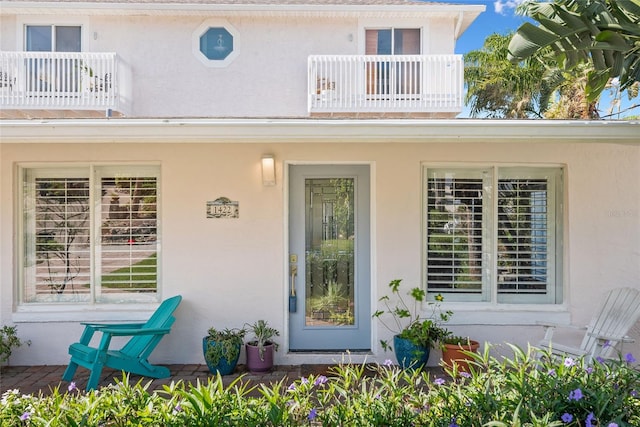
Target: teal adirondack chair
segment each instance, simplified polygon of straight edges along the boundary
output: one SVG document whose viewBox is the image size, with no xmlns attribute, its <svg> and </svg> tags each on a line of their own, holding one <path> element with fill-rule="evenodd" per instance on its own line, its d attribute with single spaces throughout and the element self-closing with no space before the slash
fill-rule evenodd
<svg viewBox="0 0 640 427">
<path fill-rule="evenodd" d="M 176 296 L 163 301 L 162 303 L 146 323 L 126 324 L 108 324 L 82 323 L 86 326 L 79 342 L 70 345 L 69 352 L 71 359 L 69 364 L 62 377 L 63 381 L 71 381 L 79 365 L 85 367 L 91 371 L 86 390 L 94 389 L 98 384 L 103 367 L 106 367 L 152 378 L 166 378 L 170 376 L 170 370 L 163 366 L 157 366 L 149 363 L 148 358 L 164 335 L 168 334 L 175 318 L 172 314 L 181 302 L 182 296 Z M 109 346 L 113 336 L 129 336 L 132 338 L 119 350 L 110 350 Z M 97 348 L 89 346 L 91 339 L 95 332 L 102 332 L 102 337 Z"/>
</svg>

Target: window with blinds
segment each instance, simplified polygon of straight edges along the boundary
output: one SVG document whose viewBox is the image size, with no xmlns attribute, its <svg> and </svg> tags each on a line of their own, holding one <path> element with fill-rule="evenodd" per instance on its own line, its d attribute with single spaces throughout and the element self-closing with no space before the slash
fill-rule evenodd
<svg viewBox="0 0 640 427">
<path fill-rule="evenodd" d="M 454 293 L 473 293 L 477 294 L 482 292 L 482 231 L 483 209 L 483 183 L 482 178 L 467 176 L 463 173 L 432 171 L 427 182 L 427 280 L 430 290 L 435 292 Z"/>
<path fill-rule="evenodd" d="M 156 292 L 157 286 L 157 177 L 120 177 L 110 176 L 101 178 L 101 225 L 99 294 L 127 292 Z"/>
<path fill-rule="evenodd" d="M 548 198 L 547 181 L 543 179 L 499 179 L 498 184 L 498 250 L 497 254 L 498 262 L 498 293 L 545 293 L 548 282 L 548 231 L 547 204 Z"/>
<path fill-rule="evenodd" d="M 88 178 L 72 178 L 45 177 L 33 179 L 33 217 L 31 237 L 35 239 L 34 252 L 34 264 L 28 287 L 27 295 L 37 301 L 39 295 L 54 295 L 75 294 L 79 300 L 88 300 L 91 280 L 90 259 L 90 211 L 89 182 Z"/>
<path fill-rule="evenodd" d="M 478 301 L 504 303 L 562 303 L 562 290 L 560 285 L 562 224 L 561 210 L 562 190 L 560 168 L 491 168 L 425 168 L 425 279 L 428 292 L 445 294 L 447 299 L 454 301 Z"/>
<path fill-rule="evenodd" d="M 24 253 L 22 263 L 23 302 L 140 302 L 155 301 L 158 289 L 158 167 L 108 167 L 79 168 L 23 168 L 23 221 L 22 226 Z"/>
</svg>

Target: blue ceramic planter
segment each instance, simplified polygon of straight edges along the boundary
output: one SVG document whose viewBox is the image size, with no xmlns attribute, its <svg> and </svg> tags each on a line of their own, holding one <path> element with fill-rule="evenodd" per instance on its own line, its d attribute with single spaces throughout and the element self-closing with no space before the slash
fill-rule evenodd
<svg viewBox="0 0 640 427">
<path fill-rule="evenodd" d="M 427 363 L 431 349 L 428 347 L 417 346 L 410 341 L 396 335 L 394 338 L 394 351 L 399 365 L 404 369 L 422 369 Z"/>
<path fill-rule="evenodd" d="M 238 346 L 238 354 L 234 360 L 229 361 L 222 357 L 217 365 L 211 364 L 206 358 L 207 347 L 216 345 L 216 341 L 209 341 L 206 336 L 203 339 L 203 354 L 205 354 L 205 361 L 210 371 L 210 372 L 214 374 L 218 372 L 222 375 L 228 375 L 234 372 L 239 358 L 240 353 L 241 345 Z"/>
</svg>

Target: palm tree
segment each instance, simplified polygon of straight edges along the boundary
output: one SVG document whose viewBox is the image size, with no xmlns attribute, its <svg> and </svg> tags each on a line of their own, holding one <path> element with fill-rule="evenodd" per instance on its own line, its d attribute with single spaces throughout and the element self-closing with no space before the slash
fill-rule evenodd
<svg viewBox="0 0 640 427">
<path fill-rule="evenodd" d="M 541 3 L 529 0 L 519 7 L 519 11 L 538 22 L 538 26 L 528 23 L 521 24 L 508 47 L 510 61 L 517 63 L 535 55 L 542 50 L 551 48 L 555 55 L 557 63 L 566 70 L 574 69 L 578 64 L 589 63 L 592 68 L 588 72 L 585 86 L 587 101 L 594 102 L 604 89 L 611 78 L 619 78 L 620 88 L 624 90 L 640 80 L 640 0 L 558 0 Z"/>
<path fill-rule="evenodd" d="M 545 78 L 548 73 L 549 68 L 541 58 L 541 54 L 532 56 L 520 64 L 513 64 L 507 59 L 508 51 L 507 47 L 514 33 L 502 34 L 494 33 L 487 37 L 481 49 L 468 52 L 464 57 L 465 65 L 464 77 L 467 88 L 465 99 L 465 104 L 470 106 L 470 112 L 473 117 L 483 114 L 493 118 L 542 118 L 555 87 L 548 86 L 551 81 Z"/>
</svg>

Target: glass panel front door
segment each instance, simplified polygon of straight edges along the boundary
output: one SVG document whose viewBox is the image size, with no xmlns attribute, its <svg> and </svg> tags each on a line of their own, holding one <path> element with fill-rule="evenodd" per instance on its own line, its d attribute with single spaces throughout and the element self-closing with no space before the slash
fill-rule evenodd
<svg viewBox="0 0 640 427">
<path fill-rule="evenodd" d="M 339 326 L 354 325 L 354 245 L 355 241 L 354 218 L 354 178 L 307 178 L 305 182 L 305 237 L 306 241 L 305 250 L 305 325 L 310 326 L 328 325 Z"/>
<path fill-rule="evenodd" d="M 369 170 L 368 166 L 291 166 L 290 195 L 290 247 L 293 263 L 289 293 L 296 303 L 290 306 L 290 350 L 295 351 L 336 350 L 370 350 L 370 315 Z"/>
</svg>

